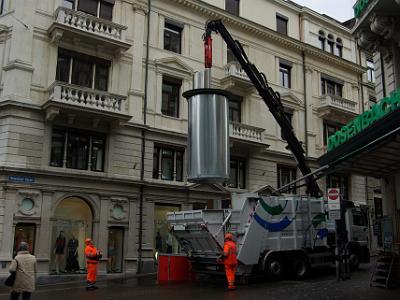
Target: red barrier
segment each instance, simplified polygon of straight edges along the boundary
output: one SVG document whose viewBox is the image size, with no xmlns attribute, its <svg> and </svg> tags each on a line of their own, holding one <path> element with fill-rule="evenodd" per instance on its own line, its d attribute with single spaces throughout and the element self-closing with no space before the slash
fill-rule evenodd
<svg viewBox="0 0 400 300">
<path fill-rule="evenodd" d="M 186 256 L 177 254 L 160 254 L 158 257 L 158 282 L 173 281 L 185 281 L 193 279 L 193 274 L 191 271 L 191 266 Z"/>
</svg>

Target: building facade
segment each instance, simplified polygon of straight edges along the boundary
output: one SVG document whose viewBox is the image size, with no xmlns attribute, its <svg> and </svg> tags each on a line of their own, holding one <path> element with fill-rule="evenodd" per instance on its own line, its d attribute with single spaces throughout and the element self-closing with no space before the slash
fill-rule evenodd
<svg viewBox="0 0 400 300">
<path fill-rule="evenodd" d="M 77 271 L 84 270 L 83 241 L 88 235 L 105 254 L 100 266 L 101 273 L 146 271 L 151 269 L 155 252 L 177 251 L 177 246 L 170 236 L 166 222 L 166 212 L 207 207 L 220 208 L 229 206 L 231 192 L 258 191 L 266 194 L 300 176 L 280 129 L 247 77 L 219 36 L 214 37 L 213 87 L 229 90 L 235 95 L 230 101 L 231 178 L 226 185 L 203 185 L 188 183 L 186 177 L 187 104 L 181 93 L 192 88 L 192 75 L 203 68 L 203 51 L 202 36 L 206 20 L 221 18 L 234 37 L 241 42 L 250 59 L 266 76 L 272 88 L 280 93 L 282 103 L 312 167 L 318 167 L 316 159 L 326 151 L 327 138 L 338 128 L 362 112 L 370 86 L 364 74 L 366 64 L 349 29 L 333 19 L 287 1 L 275 0 L 257 0 L 246 6 L 243 1 L 156 0 L 151 2 L 130 0 L 2 0 L 1 4 L 0 33 L 1 94 L 0 99 L 0 179 L 0 254 L 4 275 L 19 242 L 25 239 L 38 259 L 39 271 L 42 275 Z M 320 188 L 340 187 L 345 199 L 367 203 L 367 178 L 346 172 L 334 174 L 320 180 Z M 287 192 L 305 192 L 300 187 Z"/>
</svg>

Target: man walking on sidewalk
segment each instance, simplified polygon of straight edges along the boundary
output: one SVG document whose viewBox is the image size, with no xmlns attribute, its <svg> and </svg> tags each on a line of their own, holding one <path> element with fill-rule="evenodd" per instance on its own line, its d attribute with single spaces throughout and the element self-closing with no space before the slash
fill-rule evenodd
<svg viewBox="0 0 400 300">
<path fill-rule="evenodd" d="M 223 252 L 222 257 L 223 255 L 223 260 L 225 268 L 225 270 L 228 282 L 228 289 L 230 290 L 234 290 L 236 289 L 235 284 L 235 275 L 238 262 L 237 263 L 237 258 L 236 254 L 237 250 L 235 242 L 233 240 L 233 236 L 230 232 L 225 235 L 225 240 Z"/>
<path fill-rule="evenodd" d="M 97 275 L 97 270 L 98 262 L 101 258 L 102 256 L 101 252 L 97 250 L 97 249 L 94 245 L 92 239 L 88 238 L 85 241 L 86 246 L 85 249 L 85 254 L 87 265 L 87 285 L 86 289 L 89 290 L 97 289 L 99 287 L 95 286 Z"/>
</svg>

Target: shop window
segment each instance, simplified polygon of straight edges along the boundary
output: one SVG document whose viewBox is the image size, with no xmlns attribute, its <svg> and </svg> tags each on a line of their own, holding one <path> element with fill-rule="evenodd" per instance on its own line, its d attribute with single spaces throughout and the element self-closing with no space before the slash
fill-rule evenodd
<svg viewBox="0 0 400 300">
<path fill-rule="evenodd" d="M 50 166 L 57 167 L 104 172 L 105 148 L 105 137 L 102 135 L 74 129 L 58 128 L 54 128 L 52 134 Z"/>
<path fill-rule="evenodd" d="M 321 89 L 322 95 L 337 95 L 335 96 L 343 97 L 343 84 L 326 78 L 321 77 Z"/>
<path fill-rule="evenodd" d="M 287 88 L 291 88 L 291 66 L 286 65 L 282 63 L 280 63 L 279 66 L 279 73 L 280 85 Z"/>
<path fill-rule="evenodd" d="M 155 247 L 154 248 L 156 253 L 179 253 L 179 248 L 178 244 L 176 240 L 173 236 L 170 230 L 169 224 L 167 222 L 167 213 L 180 211 L 180 205 L 158 204 L 156 203 L 154 207 L 154 243 Z"/>
<path fill-rule="evenodd" d="M 282 187 L 296 180 L 296 175 L 297 169 L 294 167 L 286 166 L 282 165 L 278 165 L 277 168 L 277 174 L 278 188 Z M 282 192 L 285 193 L 296 194 L 296 185 L 293 185 L 295 186 Z"/>
<path fill-rule="evenodd" d="M 227 12 L 232 14 L 236 16 L 239 16 L 240 8 L 240 0 L 225 0 L 225 9 Z"/>
<path fill-rule="evenodd" d="M 349 200 L 348 195 L 349 197 L 349 181 L 348 177 L 343 175 L 337 174 L 332 174 L 327 176 L 326 181 L 327 185 L 326 183 L 327 188 L 338 188 L 340 189 L 341 199 L 344 200 Z"/>
<path fill-rule="evenodd" d="M 63 0 L 63 6 L 73 9 L 77 6 L 77 10 L 90 14 L 94 16 L 108 20 L 112 20 L 112 16 L 113 8 L 116 0 Z"/>
<path fill-rule="evenodd" d="M 104 91 L 107 91 L 108 87 L 109 72 L 110 62 L 102 59 L 59 48 L 58 51 L 58 56 L 56 74 L 56 80 L 70 84 L 73 84 L 86 87 Z"/>
<path fill-rule="evenodd" d="M 246 170 L 246 163 L 245 161 L 241 159 L 231 158 L 230 161 L 230 177 L 227 186 L 231 188 L 244 189 L 246 188 L 246 176 L 245 178 Z"/>
<path fill-rule="evenodd" d="M 340 57 L 344 56 L 343 55 L 343 43 L 341 39 L 339 38 L 338 37 L 336 41 L 337 55 Z"/>
<path fill-rule="evenodd" d="M 367 76 L 368 82 L 373 83 L 375 83 L 375 68 L 374 63 L 372 58 L 368 58 L 370 59 L 367 59 Z"/>
<path fill-rule="evenodd" d="M 325 45 L 326 39 L 324 31 L 320 30 L 319 33 L 318 40 L 319 38 L 320 45 L 320 49 L 324 51 L 325 51 Z"/>
<path fill-rule="evenodd" d="M 119 273 L 123 271 L 123 258 L 124 236 L 124 228 L 118 227 L 110 227 L 108 237 L 108 242 L 107 257 L 108 261 L 107 270 L 110 273 Z"/>
<path fill-rule="evenodd" d="M 15 257 L 16 256 L 21 242 L 26 242 L 28 245 L 28 249 L 31 254 L 34 254 L 35 244 L 36 225 L 35 224 L 23 223 L 18 223 L 15 227 L 14 239 L 13 252 L 13 257 Z"/>
<path fill-rule="evenodd" d="M 287 119 L 292 126 L 293 118 L 293 112 L 291 111 L 286 111 L 284 112 Z M 281 131 L 281 136 L 282 140 L 286 140 L 286 137 L 284 136 L 284 132 L 282 128 L 280 129 Z"/>
<path fill-rule="evenodd" d="M 383 211 L 382 198 L 374 197 L 374 204 L 375 216 L 375 220 L 381 220 L 379 219 L 383 218 Z"/>
<path fill-rule="evenodd" d="M 341 125 L 334 124 L 328 123 L 324 123 L 323 126 L 324 126 L 323 139 L 324 145 L 327 145 L 328 138 L 339 130 L 340 130 L 341 126 Z"/>
<path fill-rule="evenodd" d="M 86 267 L 85 256 L 84 257 L 85 238 L 92 237 L 92 212 L 89 206 L 84 200 L 74 197 L 63 200 L 57 207 L 53 218 L 52 245 L 50 271 L 51 274 L 84 272 Z"/>
<path fill-rule="evenodd" d="M 177 53 L 181 54 L 181 48 L 182 40 L 181 42 L 182 37 L 183 25 L 172 22 L 166 21 L 164 27 L 164 49 L 167 50 Z"/>
<path fill-rule="evenodd" d="M 164 76 L 162 86 L 162 105 L 161 110 L 162 114 L 173 117 L 179 118 L 179 109 L 180 91 L 182 83 L 180 79 L 171 78 L 171 77 Z"/>
<path fill-rule="evenodd" d="M 239 96 L 233 95 L 229 100 L 229 121 L 233 122 L 237 122 L 239 123 L 241 122 L 242 106 L 242 102 L 243 98 Z"/>
<path fill-rule="evenodd" d="M 171 181 L 183 181 L 183 162 L 184 150 L 165 146 L 160 146 L 156 145 L 154 148 L 153 157 L 153 178 Z"/>
<path fill-rule="evenodd" d="M 287 35 L 288 33 L 288 18 L 282 15 L 278 14 L 276 16 L 276 27 L 277 32 L 281 33 L 282 34 Z"/>
</svg>

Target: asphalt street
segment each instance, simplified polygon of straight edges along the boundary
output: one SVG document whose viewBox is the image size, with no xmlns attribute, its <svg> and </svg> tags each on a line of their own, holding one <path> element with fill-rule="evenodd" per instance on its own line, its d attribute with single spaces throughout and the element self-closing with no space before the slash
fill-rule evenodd
<svg viewBox="0 0 400 300">
<path fill-rule="evenodd" d="M 48 286 L 40 286 L 31 299 L 56 300 L 88 300 L 113 299 L 124 300 L 141 299 L 139 300 L 156 299 L 167 300 L 171 299 L 186 300 L 210 300 L 214 299 L 245 300 L 266 299 L 270 300 L 279 299 L 305 299 L 309 300 L 318 299 L 349 299 L 353 300 L 360 299 L 400 299 L 400 289 L 388 290 L 369 286 L 369 279 L 371 269 L 370 265 L 352 274 L 352 280 L 336 282 L 334 272 L 316 272 L 311 278 L 304 281 L 285 280 L 278 282 L 258 282 L 240 286 L 236 291 L 230 292 L 225 289 L 225 282 L 221 279 L 198 282 L 167 284 L 158 284 L 154 278 L 138 278 L 126 280 L 111 280 L 99 282 L 99 289 L 94 291 L 86 291 L 83 283 L 60 284 Z M 0 292 L 0 299 L 9 299 L 8 291 L 3 289 Z"/>
</svg>

